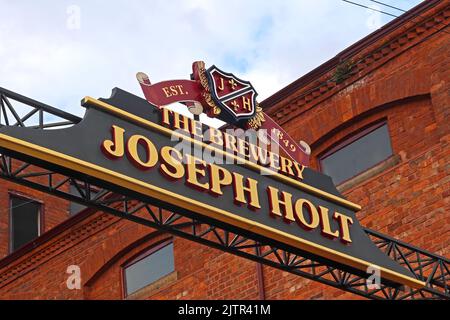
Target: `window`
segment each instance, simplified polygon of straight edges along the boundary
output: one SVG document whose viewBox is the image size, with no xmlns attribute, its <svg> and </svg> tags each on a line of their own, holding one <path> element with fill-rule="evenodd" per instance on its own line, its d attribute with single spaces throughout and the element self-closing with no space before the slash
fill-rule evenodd
<svg viewBox="0 0 450 320">
<path fill-rule="evenodd" d="M 41 204 L 35 201 L 29 199 L 13 196 L 10 197 L 10 220 L 11 224 L 10 228 L 11 232 L 11 245 L 10 243 L 11 252 L 15 251 L 22 246 L 38 237 L 40 235 L 41 225 Z"/>
<path fill-rule="evenodd" d="M 150 284 L 166 275 L 171 274 L 174 270 L 174 265 L 173 242 L 168 243 L 166 242 L 153 248 L 132 261 L 124 267 L 125 293 L 127 296 Z"/>
<path fill-rule="evenodd" d="M 332 177 L 333 181 L 337 185 L 363 172 L 386 159 L 393 154 L 387 125 L 384 121 L 383 123 L 373 126 L 361 132 L 352 138 L 334 148 L 320 158 L 320 164 L 322 172 Z"/>
</svg>

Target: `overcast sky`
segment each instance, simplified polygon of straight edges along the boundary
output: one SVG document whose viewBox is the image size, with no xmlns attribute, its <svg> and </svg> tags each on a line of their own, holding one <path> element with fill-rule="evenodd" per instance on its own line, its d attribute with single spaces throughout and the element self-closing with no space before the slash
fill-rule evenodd
<svg viewBox="0 0 450 320">
<path fill-rule="evenodd" d="M 179 0 L 75 1 L 42 0 L 38 1 L 0 0 L 2 15 L 0 19 L 0 86 L 82 116 L 84 110 L 78 105 L 81 98 L 87 95 L 95 97 L 109 97 L 112 87 L 119 87 L 143 97 L 135 76 L 137 71 L 147 72 L 153 82 L 178 78 L 189 79 L 192 61 L 201 60 L 206 62 L 207 67 L 213 64 L 246 80 L 250 80 L 260 95 L 257 100 L 261 101 L 327 60 L 350 45 L 394 18 L 383 15 L 337 0 L 287 0 L 273 1 L 251 0 Z M 422 1 L 417 0 L 384 0 L 383 2 L 408 10 Z M 353 0 L 397 15 L 401 12 L 378 5 L 368 0 Z"/>
</svg>

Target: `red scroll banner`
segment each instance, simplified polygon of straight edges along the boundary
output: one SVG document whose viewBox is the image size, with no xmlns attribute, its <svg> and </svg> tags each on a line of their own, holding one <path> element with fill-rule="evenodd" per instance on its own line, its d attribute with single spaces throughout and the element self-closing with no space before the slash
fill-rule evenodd
<svg viewBox="0 0 450 320">
<path fill-rule="evenodd" d="M 202 102 L 202 86 L 198 81 L 186 80 L 173 80 L 163 81 L 152 85 L 148 77 L 143 73 L 138 73 L 137 77 L 147 101 L 159 107 L 178 102 Z"/>
<path fill-rule="evenodd" d="M 289 134 L 270 117 L 264 113 L 263 115 L 265 119 L 260 128 L 261 129 L 265 129 L 269 135 L 272 141 L 277 142 L 281 149 L 292 159 L 305 166 L 309 166 L 309 158 L 311 151 L 309 145 L 302 141 L 300 141 L 300 144 L 297 144 Z"/>
<path fill-rule="evenodd" d="M 192 80 L 170 80 L 152 84 L 146 74 L 139 72 L 136 76 L 140 84 L 147 101 L 160 108 L 163 106 L 178 102 L 187 105 L 190 111 L 197 115 L 203 111 L 209 116 L 218 118 L 225 121 L 221 116 L 221 107 L 214 102 L 211 96 L 213 93 L 204 75 L 205 71 L 203 62 L 194 62 Z M 305 142 L 301 141 L 300 145 L 293 140 L 291 136 L 280 127 L 275 121 L 262 111 L 262 109 L 257 105 L 252 108 L 256 108 L 257 112 L 254 117 L 244 125 L 243 129 L 247 129 L 252 128 L 257 130 L 264 129 L 269 137 L 271 142 L 277 143 L 287 156 L 293 160 L 305 166 L 309 165 L 310 148 Z M 242 123 L 232 123 L 228 120 L 230 124 L 242 127 Z"/>
</svg>

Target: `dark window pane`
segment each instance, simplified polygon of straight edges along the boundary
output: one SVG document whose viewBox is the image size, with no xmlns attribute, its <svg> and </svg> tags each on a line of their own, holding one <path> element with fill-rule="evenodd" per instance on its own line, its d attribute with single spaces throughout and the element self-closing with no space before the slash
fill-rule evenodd
<svg viewBox="0 0 450 320">
<path fill-rule="evenodd" d="M 40 222 L 40 204 L 27 199 L 12 197 L 11 200 L 11 229 L 12 233 L 11 237 L 12 245 L 12 251 L 16 250 L 25 244 L 33 240 L 39 236 Z"/>
<path fill-rule="evenodd" d="M 142 288 L 164 276 L 174 271 L 174 265 L 173 244 L 171 243 L 130 266 L 125 269 L 126 287 L 127 295 L 128 295 Z"/>
<path fill-rule="evenodd" d="M 70 215 L 74 215 L 78 213 L 87 208 L 87 207 L 76 202 L 71 202 L 70 205 Z M 86 192 L 86 190 L 83 186 L 79 185 L 78 189 L 72 182 L 69 187 L 69 191 L 71 195 L 76 195 L 74 196 L 80 197 L 80 193 L 79 188 L 82 192 Z M 92 189 L 94 188 L 90 188 L 89 190 L 91 198 L 95 197 L 98 192 Z"/>
<path fill-rule="evenodd" d="M 321 160 L 322 171 L 326 174 L 332 177 L 335 184 L 339 184 L 344 181 L 366 170 L 384 160 L 393 154 L 387 125 L 386 124 L 371 132 Z"/>
<path fill-rule="evenodd" d="M 70 214 L 73 215 L 74 215 L 81 211 L 85 209 L 86 207 L 80 204 L 75 202 L 71 202 L 70 205 Z M 79 196 L 79 192 L 74 184 L 71 183 L 69 187 L 69 190 L 70 194 L 74 195 Z M 83 190 L 83 188 L 81 187 L 79 188 Z"/>
</svg>

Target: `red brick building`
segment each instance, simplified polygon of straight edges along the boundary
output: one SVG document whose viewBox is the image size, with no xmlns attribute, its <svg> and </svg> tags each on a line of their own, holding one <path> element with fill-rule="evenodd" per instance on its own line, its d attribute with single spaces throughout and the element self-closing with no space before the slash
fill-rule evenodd
<svg viewBox="0 0 450 320">
<path fill-rule="evenodd" d="M 448 1 L 427 1 L 358 42 L 264 101 L 261 106 L 297 140 L 305 140 L 312 148 L 312 167 L 330 174 L 345 197 L 364 208 L 357 214 L 362 225 L 446 257 L 450 254 L 450 29 L 450 6 Z M 0 204 L 3 212 L 0 216 L 0 299 L 312 299 L 355 299 L 355 295 L 183 239 L 91 209 L 81 209 L 64 200 L 2 180 L 0 184 Z M 33 234 L 31 241 L 14 227 L 22 223 L 23 213 L 20 208 L 33 211 L 36 219 L 29 227 Z M 80 266 L 81 288 L 71 290 L 67 288 L 68 270 L 71 265 Z M 152 265 L 152 274 L 145 275 L 145 265 Z M 346 163 L 349 170 L 342 172 L 335 169 Z"/>
</svg>

